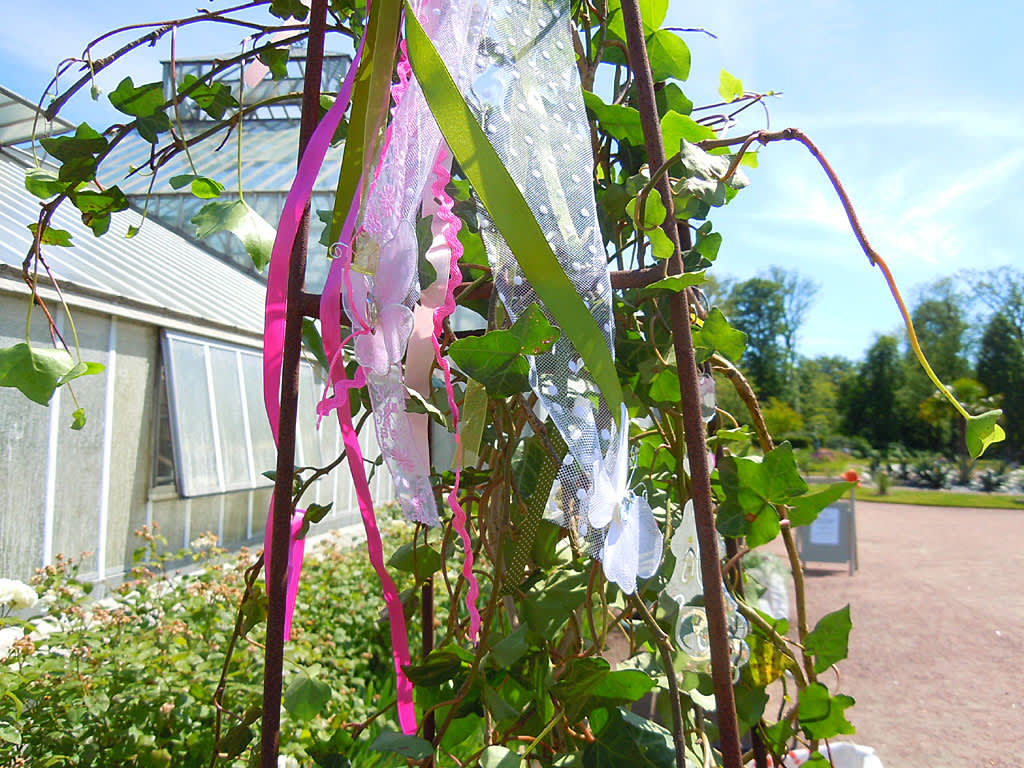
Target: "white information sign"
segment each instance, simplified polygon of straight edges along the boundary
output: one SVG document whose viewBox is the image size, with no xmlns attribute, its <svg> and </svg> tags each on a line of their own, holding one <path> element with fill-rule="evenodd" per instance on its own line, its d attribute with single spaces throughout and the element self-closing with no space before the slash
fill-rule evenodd
<svg viewBox="0 0 1024 768">
<path fill-rule="evenodd" d="M 840 528 L 841 510 L 836 506 L 829 506 L 822 511 L 810 527 L 810 543 L 818 545 L 833 546 L 839 546 L 841 542 Z"/>
</svg>

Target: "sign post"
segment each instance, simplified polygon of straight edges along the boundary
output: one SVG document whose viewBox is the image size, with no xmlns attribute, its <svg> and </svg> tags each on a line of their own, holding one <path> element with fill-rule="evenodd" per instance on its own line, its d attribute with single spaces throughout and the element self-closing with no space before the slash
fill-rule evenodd
<svg viewBox="0 0 1024 768">
<path fill-rule="evenodd" d="M 848 563 L 851 577 L 859 565 L 858 560 L 855 509 L 855 492 L 852 488 L 848 500 L 839 500 L 822 510 L 814 522 L 798 529 L 798 539 L 800 554 L 803 561 L 811 561 L 833 563 Z"/>
</svg>

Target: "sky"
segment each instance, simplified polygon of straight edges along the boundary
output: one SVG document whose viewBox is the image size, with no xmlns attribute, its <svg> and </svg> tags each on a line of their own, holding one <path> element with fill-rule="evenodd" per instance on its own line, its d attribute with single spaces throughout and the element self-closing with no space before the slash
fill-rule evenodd
<svg viewBox="0 0 1024 768">
<path fill-rule="evenodd" d="M 744 0 L 707 0 L 700 4 L 671 0 L 666 26 L 705 28 L 717 36 L 686 32 L 693 62 L 689 80 L 681 86 L 696 105 L 716 102 L 720 69 L 740 77 L 748 90 L 783 94 L 770 100 L 770 128 L 802 128 L 825 153 L 845 185 L 870 240 L 886 260 L 911 304 L 919 286 L 962 269 L 1024 268 L 1017 246 L 1024 238 L 1018 177 L 1024 169 L 1023 49 L 1018 32 L 1024 9 L 1017 0 L 977 0 L 967 5 L 949 0 L 786 0 L 777 4 Z M 761 150 L 758 169 L 748 170 L 752 185 L 709 218 L 725 240 L 713 270 L 743 280 L 775 265 L 800 272 L 820 286 L 798 343 L 804 355 L 838 354 L 857 359 L 878 334 L 898 331 L 901 321 L 880 272 L 870 266 L 854 240 L 840 204 L 816 161 L 799 145 L 787 141 Z M 114 27 L 190 15 L 203 0 L 164 0 L 158 4 L 105 0 L 38 0 L 8 4 L 0 30 L 0 83 L 30 99 L 38 99 L 61 59 L 80 54 L 85 43 Z M 177 56 L 205 55 L 238 51 L 243 29 L 199 24 L 178 33 Z M 160 59 L 170 56 L 167 41 L 141 50 L 98 81 L 107 93 L 128 73 L 137 84 L 160 79 Z M 90 120 L 96 128 L 119 118 L 103 101 L 92 103 L 86 90 L 62 113 L 72 121 Z M 730 134 L 766 126 L 752 108 L 750 118 Z"/>
</svg>

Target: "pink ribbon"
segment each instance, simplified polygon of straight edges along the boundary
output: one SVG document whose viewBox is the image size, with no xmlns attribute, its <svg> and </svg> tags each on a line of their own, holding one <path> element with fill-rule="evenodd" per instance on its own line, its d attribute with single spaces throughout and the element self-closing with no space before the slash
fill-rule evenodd
<svg viewBox="0 0 1024 768">
<path fill-rule="evenodd" d="M 334 133 L 348 106 L 364 42 L 361 40 L 346 78 L 333 105 L 317 126 L 304 152 L 281 214 L 268 273 L 264 342 L 264 386 L 265 404 L 276 443 L 280 416 L 280 394 L 287 302 L 287 278 L 290 255 L 304 210 Z M 340 312 L 341 264 L 336 259 L 321 298 L 321 322 L 326 353 L 332 362 L 330 376 L 335 385 L 335 398 L 327 407 L 337 404 L 338 419 L 366 533 L 370 560 L 381 581 L 389 616 L 397 683 L 398 712 L 401 729 L 408 734 L 416 732 L 415 710 L 412 701 L 412 685 L 402 670 L 409 662 L 408 642 L 399 593 L 384 566 L 382 545 L 375 518 L 357 435 L 351 421 L 343 362 L 340 353 Z M 286 638 L 293 610 L 301 561 L 292 568 L 290 563 L 286 601 Z M 342 234 L 342 243 L 350 242 L 357 205 L 351 205 Z M 301 557 L 302 547 L 296 539 L 298 531 L 293 518 L 289 555 Z M 273 511 L 268 516 L 265 555 L 268 568 L 272 556 L 270 542 Z"/>
</svg>

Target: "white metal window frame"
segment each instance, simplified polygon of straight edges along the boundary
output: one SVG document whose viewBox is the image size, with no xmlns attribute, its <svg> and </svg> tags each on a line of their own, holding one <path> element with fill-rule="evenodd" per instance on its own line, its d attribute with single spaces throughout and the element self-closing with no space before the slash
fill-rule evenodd
<svg viewBox="0 0 1024 768">
<path fill-rule="evenodd" d="M 266 487 L 273 483 L 261 473 L 274 467 L 258 465 L 256 445 L 268 439 L 270 434 L 262 399 L 252 403 L 251 388 L 246 388 L 245 361 L 249 357 L 250 370 L 262 371 L 261 352 L 255 349 L 165 329 L 162 333 L 162 355 L 165 372 L 176 481 L 179 494 L 185 498 Z M 234 374 L 231 381 L 215 381 L 212 357 L 214 353 L 234 355 Z M 230 450 L 244 450 L 245 477 L 229 477 L 226 453 Z M 187 349 L 194 355 L 198 351 L 202 361 L 202 372 L 181 370 L 175 352 Z M 302 425 L 297 425 L 297 462 L 303 463 L 303 447 L 321 452 L 319 435 L 310 436 L 315 447 L 302 437 Z M 213 445 L 202 451 L 189 444 L 189 436 L 198 428 L 205 430 L 207 424 Z M 315 396 L 316 382 L 310 365 L 304 361 L 301 370 L 300 386 L 310 389 L 309 396 Z M 225 418 L 232 410 L 236 416 L 241 413 L 242 434 L 228 434 L 224 426 Z M 198 453 L 205 453 L 213 468 L 203 461 Z M 196 384 L 204 388 L 202 392 L 189 391 Z M 230 400 L 224 403 L 225 392 Z"/>
</svg>

